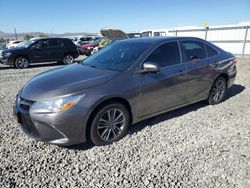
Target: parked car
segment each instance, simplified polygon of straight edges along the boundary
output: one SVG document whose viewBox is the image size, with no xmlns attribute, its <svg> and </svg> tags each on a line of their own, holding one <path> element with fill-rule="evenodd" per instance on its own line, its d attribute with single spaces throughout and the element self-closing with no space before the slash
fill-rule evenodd
<svg viewBox="0 0 250 188">
<path fill-rule="evenodd" d="M 82 37 L 72 37 L 70 38 L 74 43 L 76 46 L 80 46 L 79 47 L 89 43 L 91 41 L 95 39 L 94 37 L 90 36 L 86 36 Z"/>
<path fill-rule="evenodd" d="M 125 134 L 130 125 L 143 120 L 196 102 L 205 100 L 212 105 L 222 102 L 225 98 L 227 90 L 233 85 L 236 75 L 236 58 L 231 54 L 204 40 L 190 37 L 161 37 L 157 38 L 142 38 L 122 40 L 111 44 L 86 59 L 82 63 L 78 63 L 48 71 L 33 78 L 18 92 L 14 109 L 14 113 L 24 132 L 33 139 L 60 145 L 70 145 L 84 142 L 88 139 L 97 145 L 105 145 L 121 139 Z"/>
<path fill-rule="evenodd" d="M 99 46 L 99 44 L 103 38 L 98 38 L 92 41 L 87 44 L 84 45 L 80 47 L 80 54 L 88 56 L 91 55 L 91 51 L 92 51 L 94 47 Z"/>
<path fill-rule="evenodd" d="M 10 49 L 13 48 L 17 47 L 22 41 L 21 40 L 18 40 L 14 41 L 10 41 L 10 42 L 6 44 L 6 48 Z"/>
<path fill-rule="evenodd" d="M 16 48 L 4 50 L 2 53 L 2 57 L 0 59 L 2 64 L 9 65 L 13 65 L 17 68 L 23 69 L 28 67 L 30 63 L 52 62 L 55 61 L 63 62 L 65 64 L 71 64 L 74 62 L 74 58 L 77 58 L 79 54 L 76 46 L 70 39 L 62 38 L 41 38 L 43 39 L 39 39 L 29 40 L 24 42 L 17 47 Z"/>
</svg>

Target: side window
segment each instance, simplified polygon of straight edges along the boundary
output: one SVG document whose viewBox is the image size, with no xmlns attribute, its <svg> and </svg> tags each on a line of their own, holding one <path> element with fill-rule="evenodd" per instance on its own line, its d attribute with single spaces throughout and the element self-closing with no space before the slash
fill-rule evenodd
<svg viewBox="0 0 250 188">
<path fill-rule="evenodd" d="M 48 40 L 41 40 L 37 42 L 32 46 L 32 48 L 39 49 L 47 48 L 48 46 Z"/>
<path fill-rule="evenodd" d="M 218 55 L 218 52 L 211 47 L 207 45 L 205 45 L 208 57 L 212 57 Z"/>
<path fill-rule="evenodd" d="M 64 42 L 63 46 L 71 47 L 75 45 L 74 44 L 71 40 L 64 39 L 66 40 L 63 40 L 63 44 Z"/>
<path fill-rule="evenodd" d="M 183 57 L 184 61 L 195 61 L 206 58 L 207 57 L 206 52 L 204 45 L 200 42 L 196 41 L 183 41 L 182 44 Z"/>
<path fill-rule="evenodd" d="M 49 47 L 58 47 L 62 46 L 61 42 L 57 39 L 50 39 L 49 42 Z"/>
<path fill-rule="evenodd" d="M 172 65 L 179 64 L 181 60 L 180 59 L 180 54 L 178 44 L 177 42 L 171 42 L 163 44 L 154 50 L 147 59 L 146 61 L 151 62 L 157 63 L 161 67 L 171 66 Z"/>
</svg>

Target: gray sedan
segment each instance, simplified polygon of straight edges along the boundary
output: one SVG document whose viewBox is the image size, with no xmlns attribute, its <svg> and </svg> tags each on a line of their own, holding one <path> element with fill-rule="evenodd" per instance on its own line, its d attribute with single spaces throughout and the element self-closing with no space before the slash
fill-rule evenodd
<svg viewBox="0 0 250 188">
<path fill-rule="evenodd" d="M 143 120 L 196 102 L 205 100 L 212 105 L 220 103 L 224 100 L 227 90 L 233 84 L 236 74 L 236 60 L 233 55 L 204 40 L 191 37 L 160 37 L 158 38 L 148 38 L 128 39 L 115 42 L 81 62 L 51 70 L 38 75 L 32 79 L 19 91 L 14 108 L 14 113 L 21 128 L 28 136 L 34 139 L 58 145 L 72 145 L 90 140 L 96 145 L 105 145 L 121 139 L 125 134 L 130 125 Z"/>
</svg>

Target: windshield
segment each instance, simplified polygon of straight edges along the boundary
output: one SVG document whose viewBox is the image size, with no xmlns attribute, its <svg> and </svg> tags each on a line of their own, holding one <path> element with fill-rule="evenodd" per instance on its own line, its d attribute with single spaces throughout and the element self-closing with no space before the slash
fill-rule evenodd
<svg viewBox="0 0 250 188">
<path fill-rule="evenodd" d="M 102 69 L 106 69 L 110 70 L 121 71 L 126 69 L 135 62 L 144 51 L 149 47 L 151 43 L 138 42 L 124 41 L 118 41 L 106 46 L 106 47 L 89 57 L 82 62 L 83 65 L 91 66 L 92 67 Z"/>
<path fill-rule="evenodd" d="M 33 40 L 26 40 L 22 42 L 16 47 L 22 47 L 27 48 L 28 47 L 36 41 Z"/>
</svg>

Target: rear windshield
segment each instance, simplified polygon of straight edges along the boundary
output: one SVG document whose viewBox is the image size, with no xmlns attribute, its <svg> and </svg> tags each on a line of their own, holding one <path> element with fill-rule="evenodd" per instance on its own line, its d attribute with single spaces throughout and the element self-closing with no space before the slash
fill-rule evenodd
<svg viewBox="0 0 250 188">
<path fill-rule="evenodd" d="M 137 42 L 122 41 L 118 41 L 108 45 L 95 54 L 94 54 L 82 62 L 83 65 L 91 66 L 92 67 L 102 69 L 106 69 L 118 71 L 121 71 L 126 69 L 136 61 L 144 51 L 150 47 L 151 43 Z"/>
</svg>

